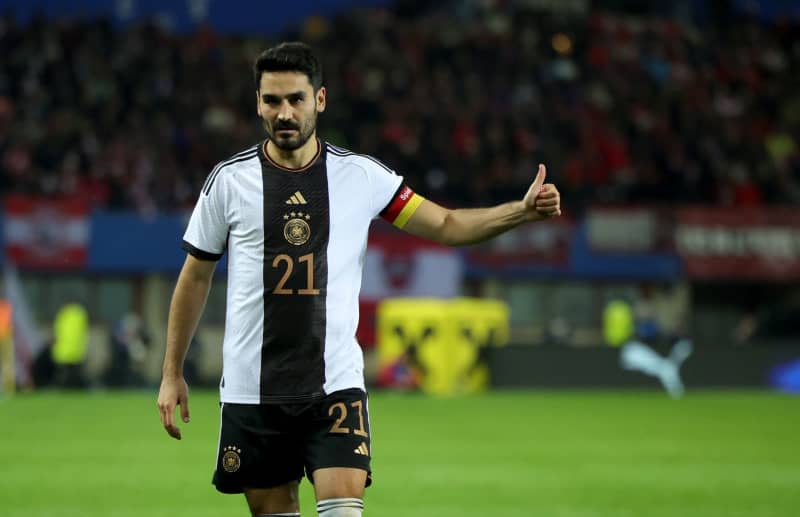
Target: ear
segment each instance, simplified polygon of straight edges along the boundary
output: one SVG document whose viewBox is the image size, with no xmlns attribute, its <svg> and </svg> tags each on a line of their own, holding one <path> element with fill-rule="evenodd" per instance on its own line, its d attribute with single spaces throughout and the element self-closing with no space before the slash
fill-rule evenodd
<svg viewBox="0 0 800 517">
<path fill-rule="evenodd" d="M 261 116 L 261 109 L 260 94 L 259 90 L 256 90 L 255 95 L 256 93 L 256 99 L 257 113 L 260 118 Z"/>
<path fill-rule="evenodd" d="M 326 105 L 326 98 L 327 92 L 325 87 L 321 87 L 316 93 L 316 112 L 320 113 L 324 112 Z"/>
</svg>

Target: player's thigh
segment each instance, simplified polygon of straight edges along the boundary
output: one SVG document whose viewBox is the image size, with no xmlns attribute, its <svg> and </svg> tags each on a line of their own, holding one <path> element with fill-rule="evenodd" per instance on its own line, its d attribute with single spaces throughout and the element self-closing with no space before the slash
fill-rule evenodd
<svg viewBox="0 0 800 517">
<path fill-rule="evenodd" d="M 292 481 L 283 485 L 269 488 L 246 488 L 244 491 L 247 502 L 252 515 L 259 515 L 289 513 L 299 513 L 299 502 L 298 491 L 299 481 Z"/>
<path fill-rule="evenodd" d="M 213 483 L 221 493 L 244 493 L 248 490 L 268 489 L 264 494 L 270 494 L 269 489 L 276 489 L 275 493 L 279 495 L 285 493 L 291 486 L 302 478 L 304 470 L 303 457 L 303 449 L 297 438 L 294 427 L 278 407 L 235 404 L 223 404 L 221 418 L 221 426 L 216 469 L 213 478 Z"/>
<path fill-rule="evenodd" d="M 319 501 L 336 498 L 354 498 L 363 499 L 367 478 L 368 471 L 359 468 L 339 467 L 318 468 L 311 474 L 314 486 L 316 500 Z"/>
<path fill-rule="evenodd" d="M 307 473 L 314 484 L 318 499 L 345 497 L 362 497 L 366 486 L 371 483 L 371 442 L 367 398 L 367 393 L 358 389 L 349 389 L 333 393 L 315 405 L 313 421 L 307 429 L 305 444 L 305 465 Z"/>
</svg>

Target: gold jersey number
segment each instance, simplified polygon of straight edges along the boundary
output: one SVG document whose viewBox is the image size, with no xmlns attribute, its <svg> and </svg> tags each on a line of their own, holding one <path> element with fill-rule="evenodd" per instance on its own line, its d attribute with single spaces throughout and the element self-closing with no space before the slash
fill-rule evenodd
<svg viewBox="0 0 800 517">
<path fill-rule="evenodd" d="M 286 268 L 279 282 L 273 291 L 274 294 L 283 295 L 290 295 L 294 294 L 305 295 L 320 295 L 320 290 L 314 285 L 314 255 L 312 253 L 298 257 L 297 262 L 301 264 L 305 262 L 306 268 L 306 287 L 296 290 L 284 287 L 293 273 L 295 261 L 292 257 L 286 254 L 281 254 L 276 256 L 272 263 L 272 268 L 280 268 L 285 262 Z"/>
<path fill-rule="evenodd" d="M 368 436 L 364 423 L 363 404 L 361 400 L 356 400 L 349 405 L 356 410 L 358 417 L 358 427 L 353 429 L 342 426 L 343 422 L 347 419 L 348 413 L 348 409 L 344 402 L 338 402 L 330 406 L 328 412 L 329 416 L 333 416 L 335 412 L 339 414 L 329 432 L 332 433 L 340 433 L 347 434 L 352 433 L 359 436 L 366 437 Z"/>
</svg>

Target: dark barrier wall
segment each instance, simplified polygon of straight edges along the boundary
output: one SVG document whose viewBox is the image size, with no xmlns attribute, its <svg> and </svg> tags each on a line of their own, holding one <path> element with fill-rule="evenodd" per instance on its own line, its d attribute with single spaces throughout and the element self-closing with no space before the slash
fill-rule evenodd
<svg viewBox="0 0 800 517">
<path fill-rule="evenodd" d="M 492 375 L 492 386 L 501 388 L 532 387 L 552 388 L 627 387 L 659 387 L 659 380 L 638 372 L 623 370 L 619 364 L 619 349 L 604 347 L 579 348 L 511 345 L 506 347 L 489 349 L 489 362 Z M 693 354 L 683 364 L 681 375 L 688 390 L 694 387 L 765 387 L 769 385 L 769 374 L 774 368 L 800 358 L 800 343 L 796 347 L 748 348 L 716 347 L 695 347 Z M 666 355 L 667 349 L 658 349 L 660 355 Z"/>
</svg>

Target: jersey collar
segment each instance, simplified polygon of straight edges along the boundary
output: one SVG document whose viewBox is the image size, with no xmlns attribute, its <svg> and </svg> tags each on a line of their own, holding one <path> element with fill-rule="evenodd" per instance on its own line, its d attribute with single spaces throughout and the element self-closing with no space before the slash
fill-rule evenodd
<svg viewBox="0 0 800 517">
<path fill-rule="evenodd" d="M 305 171 L 312 167 L 316 163 L 322 152 L 323 146 L 318 138 L 316 138 L 317 148 L 317 152 L 307 164 L 299 168 L 288 168 L 280 165 L 271 158 L 267 152 L 267 146 L 269 139 L 265 140 L 260 147 L 260 152 L 262 155 L 270 165 L 280 170 L 296 173 Z"/>
</svg>

